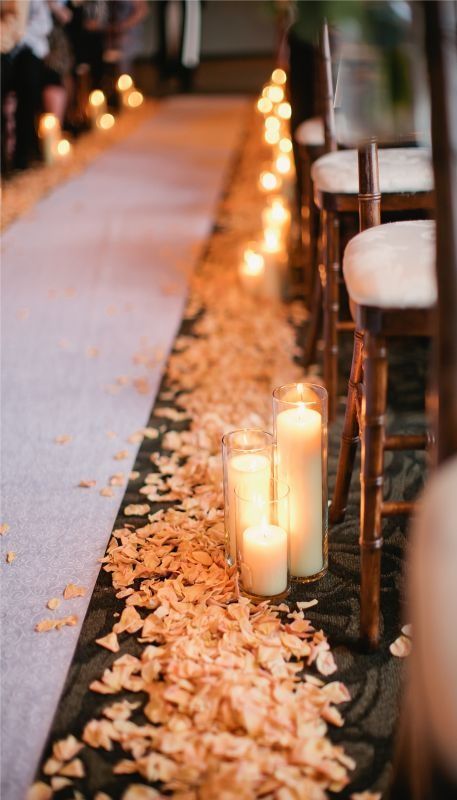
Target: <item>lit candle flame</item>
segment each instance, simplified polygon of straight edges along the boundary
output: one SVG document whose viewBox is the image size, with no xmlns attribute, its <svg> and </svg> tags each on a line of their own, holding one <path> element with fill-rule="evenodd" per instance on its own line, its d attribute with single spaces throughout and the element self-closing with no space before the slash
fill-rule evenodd
<svg viewBox="0 0 457 800">
<path fill-rule="evenodd" d="M 260 179 L 260 184 L 261 188 L 265 191 L 272 191 L 278 188 L 280 182 L 277 176 L 273 173 L 269 171 L 261 172 Z"/>
<path fill-rule="evenodd" d="M 271 227 L 264 230 L 264 247 L 267 252 L 278 252 L 281 247 L 281 242 L 279 230 L 276 228 Z"/>
<path fill-rule="evenodd" d="M 292 163 L 290 157 L 282 153 L 276 160 L 275 165 L 277 171 L 282 175 L 286 175 L 290 172 L 292 167 Z"/>
<path fill-rule="evenodd" d="M 272 222 L 279 223 L 283 223 L 287 220 L 288 214 L 283 202 L 281 199 L 276 199 L 271 203 L 270 213 L 270 217 Z"/>
<path fill-rule="evenodd" d="M 264 268 L 264 261 L 263 256 L 259 253 L 255 251 L 250 248 L 245 250 L 244 254 L 243 273 L 250 275 L 257 275 L 261 274 Z"/>
<path fill-rule="evenodd" d="M 265 140 L 267 144 L 274 145 L 279 143 L 280 137 L 280 131 L 273 128 L 267 128 L 264 135 Z"/>
<path fill-rule="evenodd" d="M 101 90 L 97 89 L 91 92 L 89 96 L 89 104 L 95 107 L 99 107 L 103 105 L 105 101 L 104 93 Z"/>
<path fill-rule="evenodd" d="M 272 101 L 267 97 L 260 97 L 257 103 L 257 108 L 259 112 L 266 114 L 272 111 L 273 105 Z"/>
<path fill-rule="evenodd" d="M 292 150 L 292 142 L 290 138 L 285 137 L 281 139 L 280 139 L 278 147 L 281 152 L 286 154 L 291 152 Z"/>
<path fill-rule="evenodd" d="M 113 115 L 109 113 L 104 113 L 97 122 L 97 126 L 103 130 L 107 130 L 112 128 L 115 123 L 115 119 Z"/>
<path fill-rule="evenodd" d="M 272 82 L 276 84 L 282 85 L 286 83 L 287 80 L 287 76 L 285 71 L 284 70 L 280 68 L 276 68 L 273 72 L 271 78 Z"/>
<path fill-rule="evenodd" d="M 273 116 L 268 116 L 265 120 L 265 127 L 267 130 L 271 129 L 279 131 L 281 125 L 280 121 L 277 117 Z"/>
<path fill-rule="evenodd" d="M 125 91 L 133 87 L 133 80 L 129 74 L 123 74 L 118 77 L 117 83 L 117 87 L 119 91 Z"/>
<path fill-rule="evenodd" d="M 290 103 L 286 102 L 281 102 L 278 107 L 277 109 L 277 113 L 280 118 L 285 120 L 289 120 L 291 117 L 291 107 Z"/>
<path fill-rule="evenodd" d="M 57 144 L 57 152 L 59 156 L 64 157 L 68 155 L 71 151 L 71 143 L 66 139 L 61 139 Z"/>
<path fill-rule="evenodd" d="M 267 97 L 274 103 L 281 103 L 284 98 L 284 91 L 281 86 L 276 85 L 272 85 L 267 88 Z"/>
<path fill-rule="evenodd" d="M 127 104 L 132 108 L 136 108 L 140 106 L 143 102 L 143 96 L 141 92 L 134 90 L 129 95 L 127 99 Z"/>
<path fill-rule="evenodd" d="M 40 121 L 40 128 L 43 131 L 50 131 L 55 129 L 59 125 L 59 121 L 55 115 L 51 113 L 46 113 L 41 116 Z"/>
</svg>

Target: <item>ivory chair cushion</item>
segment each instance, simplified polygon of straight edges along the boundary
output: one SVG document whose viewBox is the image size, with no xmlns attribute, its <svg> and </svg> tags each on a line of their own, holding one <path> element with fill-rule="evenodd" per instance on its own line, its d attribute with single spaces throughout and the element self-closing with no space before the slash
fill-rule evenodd
<svg viewBox="0 0 457 800">
<path fill-rule="evenodd" d="M 317 146 L 324 146 L 324 126 L 322 117 L 317 116 L 307 119 L 298 125 L 294 134 L 295 141 L 300 145 Z"/>
<path fill-rule="evenodd" d="M 387 193 L 416 192 L 429 191 L 433 189 L 433 177 L 430 151 L 426 148 L 407 147 L 403 148 L 382 148 L 378 150 L 380 190 L 382 194 Z M 329 153 L 318 158 L 314 163 L 311 170 L 311 176 L 316 188 L 324 192 L 343 194 L 358 194 L 358 155 L 356 150 L 342 150 Z"/>
<path fill-rule="evenodd" d="M 325 138 L 323 118 L 318 116 L 307 119 L 298 125 L 294 133 L 294 137 L 297 144 L 307 146 L 323 147 L 325 143 Z M 337 141 L 344 141 L 346 128 L 344 116 L 340 109 L 335 109 L 335 124 Z"/>
<path fill-rule="evenodd" d="M 437 297 L 435 269 L 435 222 L 428 220 L 388 223 L 370 228 L 358 234 L 350 240 L 344 252 L 343 265 L 344 276 L 350 298 L 359 305 L 396 309 L 405 308 L 428 308 L 435 304 Z"/>
</svg>

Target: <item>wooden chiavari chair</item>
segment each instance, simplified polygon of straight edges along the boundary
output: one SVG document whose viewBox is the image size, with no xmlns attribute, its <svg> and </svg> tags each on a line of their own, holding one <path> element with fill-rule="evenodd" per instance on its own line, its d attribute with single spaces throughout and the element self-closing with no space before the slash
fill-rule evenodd
<svg viewBox="0 0 457 800">
<path fill-rule="evenodd" d="M 340 331 L 353 329 L 352 323 L 339 320 L 340 298 L 340 223 L 343 215 L 356 215 L 358 210 L 357 150 L 337 150 L 331 62 L 328 26 L 324 24 L 322 32 L 322 51 L 325 112 L 324 117 L 325 143 L 326 154 L 314 161 L 311 168 L 315 204 L 319 211 L 322 237 L 322 262 L 319 266 L 322 287 L 317 283 L 312 306 L 305 360 L 310 358 L 314 352 L 319 329 L 320 304 L 322 299 L 324 350 L 324 381 L 329 394 L 329 420 L 334 419 L 338 392 L 338 337 Z M 429 152 L 426 148 L 401 147 L 397 148 L 383 148 L 379 151 L 380 183 L 383 200 L 383 212 L 391 213 L 404 212 L 430 212 L 434 205 L 432 172 Z"/>
<path fill-rule="evenodd" d="M 387 355 L 388 340 L 392 337 L 424 336 L 432 334 L 436 289 L 434 277 L 434 223 L 429 220 L 381 224 L 381 195 L 379 189 L 377 146 L 374 141 L 359 148 L 359 211 L 361 232 L 351 239 L 345 251 L 343 269 L 355 323 L 354 346 L 348 395 L 335 489 L 331 510 L 331 522 L 340 521 L 344 516 L 357 445 L 360 439 L 362 448 L 360 528 L 361 568 L 361 637 L 369 647 L 376 647 L 379 639 L 380 607 L 380 577 L 383 516 L 411 512 L 412 504 L 408 502 L 385 502 L 383 498 L 384 454 L 385 450 L 420 449 L 426 446 L 426 435 L 389 436 L 386 431 L 386 395 L 388 374 Z"/>
</svg>

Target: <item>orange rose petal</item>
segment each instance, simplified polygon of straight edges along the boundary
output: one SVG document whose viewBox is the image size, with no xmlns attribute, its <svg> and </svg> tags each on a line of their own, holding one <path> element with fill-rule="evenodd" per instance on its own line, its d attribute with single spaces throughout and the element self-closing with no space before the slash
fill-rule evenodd
<svg viewBox="0 0 457 800">
<path fill-rule="evenodd" d="M 411 652 L 412 646 L 411 639 L 401 634 L 394 642 L 390 644 L 389 650 L 393 656 L 401 658 L 407 657 Z"/>
<path fill-rule="evenodd" d="M 87 591 L 85 587 L 77 585 L 73 583 L 68 583 L 63 592 L 64 599 L 71 599 L 79 597 L 84 597 Z"/>
</svg>

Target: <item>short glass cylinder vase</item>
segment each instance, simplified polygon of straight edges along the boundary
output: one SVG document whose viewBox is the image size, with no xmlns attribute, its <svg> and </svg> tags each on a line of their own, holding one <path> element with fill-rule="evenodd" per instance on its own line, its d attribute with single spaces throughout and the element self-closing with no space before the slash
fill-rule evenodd
<svg viewBox="0 0 457 800">
<path fill-rule="evenodd" d="M 239 587 L 242 594 L 257 602 L 267 600 L 282 600 L 289 594 L 290 586 L 289 509 L 289 487 L 285 484 L 272 479 L 269 484 L 269 496 L 243 495 L 243 487 L 235 489 L 236 504 L 235 508 L 236 520 L 237 566 Z"/>
<path fill-rule="evenodd" d="M 225 550 L 227 563 L 232 566 L 236 561 L 236 539 L 235 488 L 239 488 L 243 495 L 249 498 L 253 496 L 269 499 L 270 484 L 274 471 L 274 440 L 272 434 L 259 429 L 244 428 L 226 433 L 222 438 L 222 453 L 224 494 Z"/>
<path fill-rule="evenodd" d="M 276 456 L 275 475 L 277 479 L 285 482 L 290 488 L 290 567 L 292 580 L 307 582 L 317 580 L 325 574 L 328 566 L 328 490 L 327 467 L 328 431 L 328 404 L 327 391 L 322 385 L 299 383 L 285 385 L 274 389 L 273 396 L 274 428 L 276 445 Z"/>
</svg>

